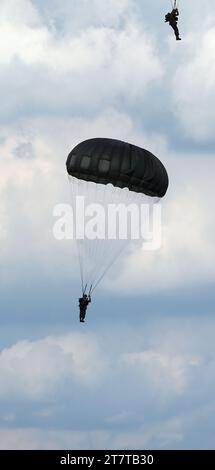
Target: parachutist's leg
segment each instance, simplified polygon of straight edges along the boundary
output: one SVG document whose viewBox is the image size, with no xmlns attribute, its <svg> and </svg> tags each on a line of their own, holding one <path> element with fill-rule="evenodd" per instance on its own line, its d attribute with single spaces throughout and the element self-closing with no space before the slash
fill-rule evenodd
<svg viewBox="0 0 215 470">
<path fill-rule="evenodd" d="M 175 34 L 176 40 L 179 40 L 179 31 L 178 27 L 176 23 L 170 23 L 170 24 L 173 29 Z"/>
<path fill-rule="evenodd" d="M 179 31 L 177 26 L 177 33 L 176 40 L 181 40 L 181 38 L 179 36 Z"/>
<path fill-rule="evenodd" d="M 176 24 L 174 29 L 175 35 L 177 40 L 179 37 L 179 30 L 177 25 Z"/>
<path fill-rule="evenodd" d="M 84 322 L 85 320 L 86 310 L 80 310 L 80 322 Z"/>
</svg>

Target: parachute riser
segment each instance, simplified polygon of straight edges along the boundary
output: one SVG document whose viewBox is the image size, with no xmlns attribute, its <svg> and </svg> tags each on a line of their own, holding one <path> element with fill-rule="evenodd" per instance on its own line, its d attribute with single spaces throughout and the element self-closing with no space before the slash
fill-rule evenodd
<svg viewBox="0 0 215 470">
<path fill-rule="evenodd" d="M 90 289 L 88 295 L 89 297 L 91 295 L 93 286 L 91 283 Z"/>
<path fill-rule="evenodd" d="M 83 296 L 86 292 L 87 288 L 87 283 L 84 288 L 85 289 L 82 289 Z"/>
<path fill-rule="evenodd" d="M 179 0 L 171 0 L 172 9 L 177 9 L 179 6 Z"/>
<path fill-rule="evenodd" d="M 83 288 L 82 291 L 83 296 L 86 294 L 88 286 L 86 282 L 85 288 L 84 286 L 84 290 Z M 91 283 L 89 291 L 87 295 L 88 295 L 88 298 L 91 294 L 93 289 L 93 285 Z"/>
</svg>

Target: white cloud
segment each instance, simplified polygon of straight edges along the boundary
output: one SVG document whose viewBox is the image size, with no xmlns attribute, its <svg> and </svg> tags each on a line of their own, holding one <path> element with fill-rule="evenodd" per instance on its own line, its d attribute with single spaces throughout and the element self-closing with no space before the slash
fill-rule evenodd
<svg viewBox="0 0 215 470">
<path fill-rule="evenodd" d="M 127 22 L 121 30 L 104 24 L 90 25 L 80 31 L 75 35 L 69 34 L 57 37 L 54 30 L 43 24 L 42 20 L 36 24 L 32 23 L 27 13 L 24 22 L 15 21 L 12 11 L 13 1 L 7 7 L 3 4 L 2 8 L 8 11 L 7 19 L 2 14 L 1 27 L 0 57 L 1 71 L 1 86 L 2 96 L 6 97 L 2 102 L 2 117 L 7 116 L 11 118 L 15 117 L 18 109 L 22 117 L 30 112 L 39 115 L 44 112 L 49 113 L 84 113 L 115 104 L 118 99 L 143 101 L 149 87 L 153 81 L 158 80 L 163 76 L 163 67 L 158 57 L 158 53 L 150 35 L 137 25 L 135 18 Z M 24 10 L 24 5 L 23 1 L 20 5 L 20 11 Z"/>
<path fill-rule="evenodd" d="M 89 335 L 72 334 L 62 337 L 48 337 L 43 340 L 33 342 L 27 341 L 20 341 L 9 348 L 1 350 L 0 359 L 0 369 L 2 378 L 0 388 L 0 396 L 3 399 L 15 396 L 17 398 L 26 398 L 34 400 L 46 399 L 48 396 L 53 398 L 57 390 L 59 391 L 64 385 L 65 380 L 71 381 L 73 380 L 79 384 L 87 387 L 95 386 L 95 382 L 101 381 L 107 366 L 105 359 L 100 354 L 96 340 Z"/>
<path fill-rule="evenodd" d="M 9 24 L 10 23 L 16 25 L 23 25 L 28 24 L 33 27 L 36 27 L 41 22 L 41 18 L 39 14 L 37 9 L 33 6 L 32 2 L 28 0 L 19 0 L 19 3 L 15 0 L 2 0 L 0 7 L 0 22 L 1 26 L 5 24 Z"/>
<path fill-rule="evenodd" d="M 157 351 L 149 350 L 142 352 L 125 354 L 122 358 L 122 361 L 129 366 L 136 368 L 140 374 L 147 375 L 149 381 L 153 382 L 155 387 L 162 393 L 168 392 L 172 389 L 177 393 L 181 393 L 186 387 L 188 378 L 190 373 L 189 368 L 199 364 L 199 359 L 196 357 L 189 357 L 178 355 L 160 353 Z"/>
<path fill-rule="evenodd" d="M 56 0 L 32 0 L 45 18 L 47 22 L 59 32 L 59 35 L 66 34 L 75 35 L 79 30 L 86 29 L 90 26 L 101 26 L 105 25 L 119 29 L 123 22 L 129 22 L 134 15 L 136 7 L 132 0 L 106 0 L 102 2 L 99 0 L 73 0 L 72 2 L 69 0 L 64 0 L 60 3 Z"/>
<path fill-rule="evenodd" d="M 2 408 L 6 402 L 8 411 L 0 412 L 1 420 L 1 448 L 78 448 L 176 448 L 183 448 L 189 435 L 192 419 L 204 419 L 205 424 L 210 417 L 214 393 L 214 358 L 213 350 L 214 322 L 212 318 L 205 316 L 194 324 L 193 317 L 182 319 L 166 317 L 149 324 L 145 324 L 144 331 L 130 326 L 128 342 L 128 331 L 121 326 L 106 332 L 100 331 L 95 334 L 68 333 L 60 336 L 50 336 L 40 340 L 30 341 L 21 341 L 1 351 L 0 358 L 1 385 L 0 390 Z M 21 408 L 27 404 L 27 428 L 19 428 L 19 412 L 14 413 L 14 403 L 19 400 Z M 201 442 L 205 449 L 207 443 L 207 433 Z M 199 446 L 199 439 L 196 435 L 195 446 Z M 65 430 L 61 420 L 65 421 Z M 7 428 L 8 420 L 12 424 Z M 46 431 L 40 426 L 46 425 Z M 45 432 L 47 439 L 43 438 Z M 81 416 L 87 411 L 87 415 Z"/>
<path fill-rule="evenodd" d="M 41 450 L 46 449 L 87 449 L 91 450 L 96 449 L 129 449 L 150 448 L 150 444 L 155 438 L 158 442 L 156 447 L 161 448 L 166 444 L 169 445 L 182 440 L 181 437 L 180 423 L 171 422 L 161 423 L 157 428 L 146 431 L 140 430 L 137 432 L 108 432 L 101 429 L 87 432 L 59 430 L 53 430 L 49 429 L 45 431 L 41 429 L 28 428 L 0 429 L 0 449 L 4 450 L 39 449 Z"/>
<path fill-rule="evenodd" d="M 177 116 L 181 124 L 182 128 L 181 132 L 186 136 L 190 137 L 197 142 L 206 142 L 214 140 L 215 101 L 215 91 L 214 87 L 215 77 L 215 61 L 214 57 L 215 39 L 215 28 L 214 24 L 202 31 L 202 27 L 198 33 L 191 34 L 186 44 L 186 52 L 182 63 L 176 69 L 173 82 L 173 105 Z"/>
<path fill-rule="evenodd" d="M 154 395 L 159 395 L 162 400 L 166 396 L 174 398 L 178 394 L 184 394 L 190 385 L 190 381 L 202 365 L 203 354 L 198 355 L 195 351 L 195 341 L 191 346 L 191 351 L 185 344 L 185 352 L 181 350 L 180 341 L 176 342 L 177 336 L 172 327 L 172 337 L 176 339 L 172 342 L 166 343 L 163 335 L 157 337 L 157 347 L 150 345 L 144 347 L 144 338 L 138 348 L 134 347 L 140 342 L 138 336 L 133 333 L 130 337 L 130 345 L 126 344 L 116 352 L 116 347 L 118 340 L 117 332 L 112 338 L 110 347 L 108 347 L 109 339 L 103 334 L 101 338 L 89 333 L 71 333 L 61 336 L 50 336 L 40 340 L 32 341 L 20 341 L 10 347 L 2 350 L 0 354 L 0 370 L 2 379 L 0 389 L 0 395 L 3 399 L 15 396 L 21 398 L 26 397 L 30 400 L 46 400 L 47 396 L 58 398 L 64 391 L 65 384 L 69 382 L 72 390 L 73 383 L 82 388 L 89 387 L 95 390 L 100 389 L 101 385 L 105 387 L 105 380 L 114 380 L 111 375 L 115 376 L 115 380 L 120 381 L 120 377 L 125 377 L 126 381 L 137 382 L 140 389 L 145 389 L 146 383 Z M 181 330 L 178 334 L 181 339 Z"/>
</svg>

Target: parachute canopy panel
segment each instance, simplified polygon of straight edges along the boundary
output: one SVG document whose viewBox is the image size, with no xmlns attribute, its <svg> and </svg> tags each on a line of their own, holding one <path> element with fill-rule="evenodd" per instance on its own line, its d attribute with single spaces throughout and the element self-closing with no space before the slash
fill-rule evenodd
<svg viewBox="0 0 215 470">
<path fill-rule="evenodd" d="M 127 188 L 132 191 L 145 194 L 154 197 L 163 197 L 167 191 L 168 185 L 168 176 L 165 168 L 159 159 L 147 150 L 139 147 L 119 140 L 106 138 L 93 138 L 80 143 L 70 152 L 66 163 L 68 174 L 79 179 L 102 184 L 106 184 L 110 183 L 114 186 L 121 188 Z"/>
</svg>

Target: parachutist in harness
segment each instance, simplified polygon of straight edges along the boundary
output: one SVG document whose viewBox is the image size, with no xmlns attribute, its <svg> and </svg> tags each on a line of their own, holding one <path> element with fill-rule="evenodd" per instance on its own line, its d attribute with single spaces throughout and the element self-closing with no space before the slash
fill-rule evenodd
<svg viewBox="0 0 215 470">
<path fill-rule="evenodd" d="M 179 14 L 178 8 L 173 8 L 172 12 L 165 15 L 165 22 L 168 22 L 171 27 L 173 28 L 176 38 L 176 40 L 181 40 L 180 36 L 179 38 L 179 33 L 178 24 L 177 26 Z"/>
<path fill-rule="evenodd" d="M 129 207 L 131 201 L 135 202 L 135 208 L 141 212 L 142 205 L 146 199 L 151 203 L 164 196 L 168 188 L 169 180 L 167 172 L 161 161 L 149 151 L 136 145 L 115 139 L 105 138 L 93 138 L 82 142 L 72 149 L 67 158 L 66 166 L 71 187 L 72 206 L 75 210 L 74 219 L 74 234 L 77 234 L 77 252 L 80 272 L 81 290 L 82 295 L 78 305 L 77 297 L 77 308 L 80 303 L 80 321 L 84 321 L 89 299 L 93 294 L 108 271 L 122 253 L 131 237 L 123 237 L 121 224 L 116 219 L 116 227 L 107 235 L 115 221 L 110 218 L 108 213 L 111 205 L 119 209 L 119 215 L 117 219 L 127 222 L 125 215 L 125 207 Z M 86 234 L 87 222 L 85 227 L 85 207 L 93 203 L 95 208 L 95 204 L 100 207 L 102 201 L 104 205 L 104 218 L 98 214 L 95 228 L 91 218 L 91 231 L 96 236 L 90 237 L 91 233 Z M 83 240 L 81 235 L 82 219 L 84 223 Z M 129 219 L 129 234 L 133 230 L 132 219 L 131 228 Z M 85 204 L 79 205 L 80 196 Z M 112 231 L 115 236 L 111 237 Z M 85 293 L 88 299 L 86 300 Z"/>
<path fill-rule="evenodd" d="M 88 304 L 91 302 L 91 297 L 89 293 L 88 297 L 85 293 L 81 298 L 79 298 L 80 317 L 80 322 L 85 322 L 85 318 Z"/>
</svg>

